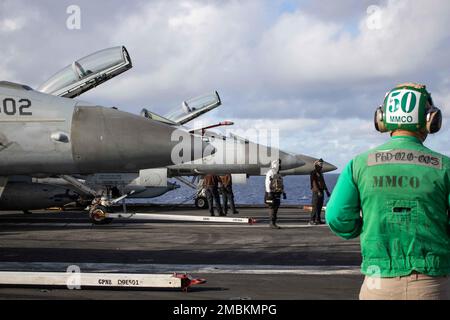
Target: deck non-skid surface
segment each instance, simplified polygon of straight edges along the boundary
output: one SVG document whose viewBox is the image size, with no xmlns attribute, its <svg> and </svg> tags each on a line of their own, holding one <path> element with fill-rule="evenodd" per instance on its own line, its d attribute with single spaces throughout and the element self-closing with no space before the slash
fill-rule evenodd
<svg viewBox="0 0 450 320">
<path fill-rule="evenodd" d="M 281 208 L 279 214 L 280 231 L 268 228 L 268 214 L 265 208 L 243 208 L 237 216 L 255 218 L 258 222 L 253 225 L 168 221 L 115 220 L 112 224 L 99 226 L 92 225 L 84 212 L 38 212 L 28 215 L 11 212 L 0 213 L 0 271 L 65 271 L 69 265 L 78 265 L 83 272 L 165 273 L 186 272 L 200 278 L 205 278 L 208 282 L 193 288 L 189 293 L 167 290 L 79 290 L 8 287 L 0 289 L 0 299 L 28 298 L 33 299 L 250 299 L 357 299 L 363 276 L 359 275 L 360 251 L 358 240 L 344 241 L 332 234 L 327 226 L 311 226 L 307 224 L 309 213 L 296 208 Z M 146 208 L 148 213 L 187 215 L 207 215 L 207 211 L 190 208 L 162 208 Z"/>
</svg>

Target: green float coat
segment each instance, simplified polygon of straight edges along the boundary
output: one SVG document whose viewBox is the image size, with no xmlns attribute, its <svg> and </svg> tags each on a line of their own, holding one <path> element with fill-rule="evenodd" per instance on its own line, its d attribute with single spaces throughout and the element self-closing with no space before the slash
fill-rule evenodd
<svg viewBox="0 0 450 320">
<path fill-rule="evenodd" d="M 417 138 L 406 136 L 392 137 L 389 142 L 375 149 L 359 155 L 348 164 L 340 176 L 326 211 L 326 219 L 333 232 L 346 239 L 361 237 L 362 262 L 362 273 L 366 275 L 378 275 L 382 277 L 392 277 L 409 275 L 413 271 L 433 276 L 450 275 L 450 254 L 449 217 L 448 212 L 450 205 L 450 159 L 425 147 Z"/>
</svg>

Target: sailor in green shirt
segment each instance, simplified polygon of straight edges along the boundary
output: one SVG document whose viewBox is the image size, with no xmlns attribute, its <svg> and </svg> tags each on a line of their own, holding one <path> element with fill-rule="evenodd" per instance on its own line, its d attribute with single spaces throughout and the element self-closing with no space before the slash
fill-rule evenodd
<svg viewBox="0 0 450 320">
<path fill-rule="evenodd" d="M 433 151 L 422 145 L 428 135 L 440 131 L 442 119 L 441 111 L 434 106 L 431 96 L 424 85 L 407 83 L 398 86 L 387 94 L 383 104 L 375 113 L 375 126 L 378 131 L 391 133 L 390 141 L 351 160 L 341 174 L 326 210 L 326 219 L 332 231 L 339 236 L 349 240 L 360 236 L 362 256 L 362 273 L 367 276 L 360 291 L 360 299 L 449 299 L 450 249 L 450 231 L 449 219 L 450 197 L 450 159 L 446 156 Z"/>
</svg>

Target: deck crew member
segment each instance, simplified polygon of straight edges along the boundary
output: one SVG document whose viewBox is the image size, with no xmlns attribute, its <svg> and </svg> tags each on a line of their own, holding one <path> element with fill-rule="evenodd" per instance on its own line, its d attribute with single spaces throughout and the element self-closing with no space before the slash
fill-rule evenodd
<svg viewBox="0 0 450 320">
<path fill-rule="evenodd" d="M 224 216 L 223 210 L 220 201 L 220 197 L 218 189 L 219 181 L 219 177 L 215 175 L 211 174 L 209 174 L 204 177 L 203 184 L 204 189 L 205 187 L 207 200 L 208 201 L 209 211 L 211 216 L 215 216 L 214 211 L 214 203 L 215 203 L 219 216 Z"/>
<path fill-rule="evenodd" d="M 275 229 L 282 229 L 277 224 L 277 216 L 281 201 L 281 195 L 283 195 L 283 198 L 286 199 L 286 195 L 284 191 L 283 177 L 280 175 L 281 160 L 274 160 L 271 164 L 271 169 L 267 172 L 265 182 L 265 202 L 268 206 L 270 210 L 270 220 L 269 227 Z"/>
<path fill-rule="evenodd" d="M 220 176 L 220 189 L 222 196 L 223 208 L 226 216 L 228 213 L 228 201 L 230 205 L 230 208 L 233 214 L 237 214 L 240 213 L 236 210 L 235 205 L 234 196 L 232 186 L 232 176 L 231 174 L 228 174 Z"/>
<path fill-rule="evenodd" d="M 312 209 L 311 218 L 309 224 L 312 225 L 316 225 L 325 223 L 321 219 L 321 214 L 324 201 L 324 192 L 326 192 L 327 196 L 330 197 L 330 193 L 328 189 L 322 172 L 323 165 L 323 161 L 324 160 L 320 159 L 314 162 L 315 168 L 310 175 L 310 185 L 312 193 Z"/>
<path fill-rule="evenodd" d="M 349 162 L 340 177 L 327 207 L 326 219 L 332 231 L 346 240 L 360 236 L 362 253 L 362 272 L 366 277 L 360 292 L 360 299 L 449 299 L 450 249 L 449 223 L 450 191 L 450 159 L 422 145 L 428 134 L 433 134 L 440 130 L 442 120 L 441 111 L 434 106 L 431 96 L 424 85 L 405 83 L 397 86 L 386 95 L 383 105 L 375 111 L 375 128 L 381 132 L 390 132 L 391 138 L 388 142 L 374 149 L 359 155 Z"/>
</svg>

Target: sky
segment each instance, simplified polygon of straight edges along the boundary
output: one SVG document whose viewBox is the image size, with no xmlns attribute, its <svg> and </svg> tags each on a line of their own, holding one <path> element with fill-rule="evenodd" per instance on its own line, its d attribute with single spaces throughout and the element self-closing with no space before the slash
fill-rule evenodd
<svg viewBox="0 0 450 320">
<path fill-rule="evenodd" d="M 0 0 L 0 79 L 26 84 L 36 88 L 57 71 L 75 60 L 100 49 L 120 45 L 126 46 L 134 63 L 131 70 L 83 95 L 79 99 L 106 106 L 113 106 L 138 114 L 143 107 L 164 115 L 180 106 L 182 101 L 217 90 L 224 104 L 192 125 L 196 127 L 225 120 L 233 121 L 235 130 L 274 128 L 280 130 L 280 147 L 286 151 L 321 157 L 342 169 L 354 156 L 387 140 L 389 136 L 375 131 L 373 124 L 374 111 L 382 102 L 386 92 L 399 83 L 412 81 L 426 84 L 436 104 L 444 113 L 443 130 L 428 138 L 425 145 L 450 156 L 449 131 L 450 101 L 450 0 L 304 0 L 186 1 L 100 0 L 96 1 L 74 0 Z M 80 7 L 80 29 L 68 29 L 67 20 L 72 16 L 66 10 L 71 4 Z"/>
</svg>

